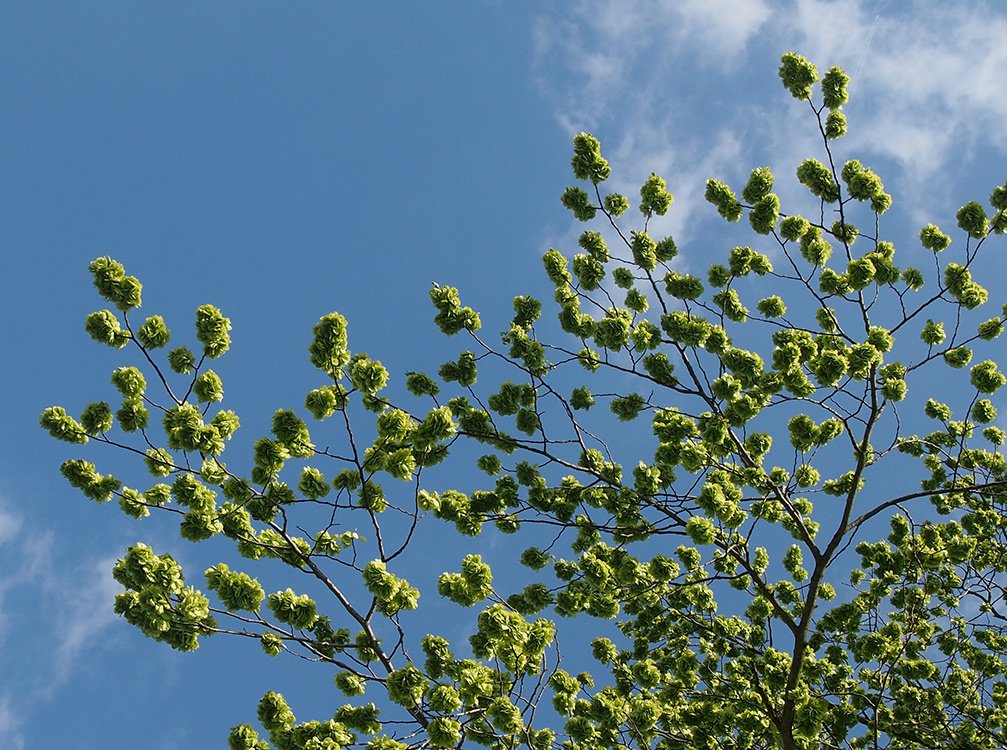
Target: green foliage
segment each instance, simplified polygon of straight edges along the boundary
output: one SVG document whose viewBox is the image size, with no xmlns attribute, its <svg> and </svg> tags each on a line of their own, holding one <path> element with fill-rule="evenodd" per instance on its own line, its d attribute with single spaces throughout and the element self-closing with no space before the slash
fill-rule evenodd
<svg viewBox="0 0 1007 750">
<path fill-rule="evenodd" d="M 492 591 L 492 573 L 490 567 L 484 563 L 479 555 L 468 555 L 463 559 L 460 573 L 454 573 L 444 572 L 438 580 L 438 592 L 442 595 L 463 606 L 471 606 L 485 599 Z"/>
<path fill-rule="evenodd" d="M 561 201 L 573 214 L 579 221 L 589 221 L 594 218 L 597 208 L 593 205 L 587 192 L 581 188 L 575 187 L 567 187 L 561 197 Z"/>
<path fill-rule="evenodd" d="M 462 307 L 458 290 L 452 287 L 440 287 L 436 285 L 429 293 L 432 301 L 438 312 L 435 321 L 441 331 L 448 335 L 452 335 L 464 330 L 471 332 L 478 330 L 481 326 L 480 318 L 476 312 L 469 307 Z"/>
<path fill-rule="evenodd" d="M 204 355 L 210 358 L 216 358 L 226 353 L 230 345 L 230 337 L 228 332 L 231 328 L 229 319 L 223 316 L 219 309 L 211 305 L 202 305 L 196 309 L 196 332 L 197 338 L 203 346 Z"/>
<path fill-rule="evenodd" d="M 634 262 L 637 266 L 646 271 L 653 271 L 656 267 L 658 261 L 657 252 L 657 244 L 645 231 L 632 231 L 631 250 Z"/>
<path fill-rule="evenodd" d="M 147 545 L 137 544 L 127 550 L 126 555 L 113 567 L 113 578 L 126 589 L 115 597 L 115 611 L 147 636 L 183 652 L 198 649 L 198 636 L 210 634 L 215 623 L 209 612 L 209 602 L 202 593 L 185 585 L 181 568 L 170 556 L 157 556 Z"/>
<path fill-rule="evenodd" d="M 924 342 L 931 346 L 940 345 L 945 340 L 946 336 L 943 323 L 929 319 L 921 331 L 920 337 Z"/>
<path fill-rule="evenodd" d="M 945 234 L 934 224 L 928 224 L 920 231 L 920 241 L 924 248 L 929 249 L 935 252 L 940 252 L 946 249 L 951 243 L 951 237 Z"/>
<path fill-rule="evenodd" d="M 316 604 L 308 595 L 297 595 L 288 587 L 285 591 L 273 593 L 268 597 L 268 606 L 279 622 L 286 623 L 297 629 L 308 629 L 317 621 Z"/>
<path fill-rule="evenodd" d="M 258 704 L 258 719 L 267 736 L 242 723 L 227 738 L 232 750 L 457 748 L 466 745 L 557 750 L 695 747 L 750 750 L 998 748 L 1004 745 L 1007 645 L 1001 604 L 1007 532 L 1007 462 L 997 400 L 1007 378 L 992 358 L 1007 315 L 976 311 L 988 302 L 986 244 L 1007 229 L 1007 182 L 993 189 L 988 210 L 972 200 L 956 213 L 961 242 L 929 223 L 918 234 L 930 261 L 904 268 L 895 244 L 877 236 L 898 227 L 884 214 L 893 203 L 879 175 L 835 149 L 846 130 L 847 74 L 833 67 L 821 78 L 810 61 L 788 52 L 779 75 L 821 138 L 821 152 L 801 160 L 796 176 L 816 200 L 805 216 L 782 204 L 770 167 L 753 168 L 738 198 L 724 181 L 708 180 L 704 197 L 727 222 L 748 214 L 752 245 L 683 247 L 648 233 L 674 202 L 665 180 L 652 172 L 639 191 L 643 226 L 622 225 L 630 200 L 595 187 L 612 174 L 596 137 L 577 134 L 570 166 L 589 189 L 569 187 L 561 199 L 579 221 L 600 220 L 580 234 L 572 256 L 552 248 L 542 257 L 559 323 L 541 322 L 543 304 L 519 294 L 498 338 L 476 335 L 483 323 L 452 286 L 435 285 L 430 293 L 437 328 L 467 340 L 432 376 L 410 370 L 397 382 L 379 360 L 349 349 L 346 318 L 331 312 L 315 325 L 308 358 L 328 379 L 305 395 L 304 410 L 275 409 L 269 434 L 250 437 L 251 457 L 222 458 L 240 423 L 234 410 L 209 411 L 225 398 L 222 380 L 205 362 L 228 351 L 230 322 L 211 304 L 197 308 L 198 357 L 185 345 L 160 353 L 171 337 L 163 318 L 153 314 L 131 334 L 141 284 L 110 257 L 90 264 L 96 289 L 116 308 L 88 315 L 86 333 L 106 346 L 138 348 L 111 373 L 118 411 L 97 393 L 76 419 L 58 405 L 42 411 L 40 426 L 65 443 L 113 448 L 155 483 L 135 490 L 82 457 L 61 463 L 70 486 L 147 524 L 174 520 L 183 539 L 233 545 L 241 563 L 221 562 L 204 571 L 216 604 L 186 583 L 179 562 L 138 543 L 115 565 L 115 611 L 149 637 L 187 652 L 212 633 L 245 636 L 270 656 L 324 664 L 350 703 L 334 708 L 330 719 L 299 722 L 281 694 L 269 691 Z M 461 564 L 436 576 L 444 621 L 421 620 L 422 565 L 441 564 L 443 552 Z M 564 635 L 561 651 L 554 617 L 591 619 Z M 560 654 L 571 662 L 596 661 L 593 671 L 573 675 L 560 668 Z M 297 584 L 266 596 L 259 574 Z M 471 635 L 461 646 L 430 630 Z M 466 473 L 451 459 L 472 462 L 481 474 Z"/>
<path fill-rule="evenodd" d="M 94 402 L 87 405 L 83 411 L 80 418 L 80 423 L 86 433 L 93 435 L 106 432 L 112 427 L 113 421 L 111 410 L 108 404 L 104 402 Z"/>
<path fill-rule="evenodd" d="M 424 396 L 422 395 L 435 396 L 439 394 L 439 387 L 433 379 L 423 373 L 413 372 L 408 372 L 406 375 L 406 385 L 409 392 L 416 396 Z"/>
<path fill-rule="evenodd" d="M 991 360 L 987 360 L 971 368 L 971 373 L 970 382 L 979 392 L 989 394 L 994 393 L 1007 382 L 1007 376 L 1000 372 L 995 362 Z"/>
<path fill-rule="evenodd" d="M 989 222 L 982 205 L 975 201 L 970 201 L 960 208 L 956 215 L 958 226 L 968 234 L 971 238 L 981 239 L 985 237 L 989 230 Z"/>
<path fill-rule="evenodd" d="M 605 196 L 604 203 L 604 210 L 615 217 L 621 216 L 629 207 L 629 199 L 624 195 L 612 193 Z"/>
<path fill-rule="evenodd" d="M 649 217 L 654 214 L 661 216 L 665 215 L 672 204 L 674 199 L 672 194 L 667 189 L 666 181 L 653 172 L 641 188 L 640 193 L 641 197 L 640 210 L 644 216 Z"/>
<path fill-rule="evenodd" d="M 810 158 L 805 160 L 798 166 L 796 174 L 799 181 L 815 196 L 828 203 L 834 203 L 838 201 L 840 196 L 840 189 L 832 172 L 827 166 L 817 159 Z"/>
<path fill-rule="evenodd" d="M 868 201 L 879 197 L 884 194 L 884 187 L 878 175 L 865 167 L 857 160 L 849 160 L 844 166 L 841 173 L 842 178 L 847 186 L 850 197 L 860 201 Z M 876 213 L 883 213 L 881 210 Z"/>
<path fill-rule="evenodd" d="M 789 216 L 782 221 L 780 225 L 780 232 L 784 239 L 795 241 L 799 240 L 808 232 L 811 227 L 810 222 L 805 218 L 796 214 L 795 216 Z"/>
<path fill-rule="evenodd" d="M 99 310 L 88 315 L 85 322 L 85 329 L 92 339 L 99 342 L 115 348 L 122 348 L 127 345 L 131 338 L 127 331 L 122 330 L 118 319 L 115 314 L 108 310 Z"/>
<path fill-rule="evenodd" d="M 784 86 L 795 99 L 802 100 L 810 99 L 812 94 L 812 86 L 818 79 L 818 72 L 814 65 L 802 56 L 794 52 L 788 52 L 782 56 L 779 71 L 780 78 Z M 836 97 L 835 75 L 833 76 L 825 87 L 827 101 Z"/>
<path fill-rule="evenodd" d="M 612 172 L 608 163 L 601 155 L 601 148 L 599 140 L 590 134 L 582 132 L 573 138 L 574 152 L 571 163 L 575 178 L 582 180 L 589 180 L 596 184 L 608 178 Z"/>
<path fill-rule="evenodd" d="M 704 288 L 701 280 L 689 274 L 680 274 L 674 271 L 669 271 L 665 277 L 665 287 L 667 292 L 674 297 L 681 300 L 694 300 L 699 298 L 704 292 Z"/>
<path fill-rule="evenodd" d="M 94 464 L 83 460 L 72 459 L 63 462 L 60 469 L 62 474 L 72 486 L 82 491 L 85 496 L 100 503 L 109 501 L 122 484 L 111 475 L 105 476 L 98 473 Z"/>
<path fill-rule="evenodd" d="M 752 170 L 750 174 L 748 182 L 742 192 L 742 196 L 745 201 L 750 204 L 755 204 L 769 195 L 773 186 L 774 178 L 770 167 L 761 167 Z"/>
<path fill-rule="evenodd" d="M 190 350 L 186 347 L 179 347 L 169 352 L 168 357 L 169 366 L 176 373 L 184 375 L 191 373 L 196 366 L 196 361 L 194 356 Z"/>
<path fill-rule="evenodd" d="M 230 610 L 242 610 L 250 612 L 257 612 L 265 594 L 260 584 L 246 574 L 231 570 L 223 562 L 206 570 L 205 575 L 209 589 L 217 593 L 222 603 Z"/>
<path fill-rule="evenodd" d="M 328 418 L 338 410 L 345 408 L 346 404 L 346 392 L 339 384 L 335 386 L 325 386 L 311 391 L 306 395 L 305 406 L 315 419 L 320 420 Z"/>
<path fill-rule="evenodd" d="M 223 386 L 220 377 L 212 370 L 206 370 L 196 377 L 193 386 L 193 393 L 200 402 L 216 402 L 223 400 Z"/>
<path fill-rule="evenodd" d="M 140 344 L 149 349 L 161 348 L 167 344 L 170 339 L 170 332 L 163 319 L 160 315 L 155 315 L 147 318 L 137 331 L 137 338 Z"/>
<path fill-rule="evenodd" d="M 349 377 L 352 384 L 356 389 L 369 396 L 374 396 L 386 386 L 388 381 L 388 373 L 379 360 L 375 361 L 362 354 L 356 354 L 351 357 L 349 369 Z"/>
<path fill-rule="evenodd" d="M 141 397 L 146 389 L 146 381 L 140 370 L 135 367 L 121 367 L 115 369 L 112 374 L 111 381 L 113 385 L 124 397 L 131 398 Z"/>
<path fill-rule="evenodd" d="M 124 267 L 119 263 L 108 257 L 96 258 L 88 267 L 92 274 L 94 285 L 100 295 L 107 300 L 114 303 L 119 310 L 124 312 L 140 306 L 142 286 L 136 277 L 126 275 Z"/>
<path fill-rule="evenodd" d="M 173 458 L 169 452 L 161 448 L 150 448 L 145 453 L 145 463 L 150 474 L 156 477 L 164 477 L 170 474 L 173 464 Z"/>
<path fill-rule="evenodd" d="M 780 208 L 779 198 L 771 193 L 755 203 L 749 215 L 750 223 L 754 231 L 762 235 L 768 235 L 773 231 L 779 218 Z"/>
<path fill-rule="evenodd" d="M 743 210 L 740 203 L 728 185 L 721 181 L 713 179 L 707 179 L 704 198 L 716 207 L 720 215 L 728 221 L 738 221 L 741 217 Z"/>
<path fill-rule="evenodd" d="M 418 590 L 407 583 L 404 579 L 398 578 L 387 571 L 385 564 L 379 560 L 374 560 L 363 567 L 363 577 L 367 589 L 374 595 L 378 610 L 386 615 L 392 615 L 402 610 L 411 610 L 417 607 L 420 594 Z"/>
<path fill-rule="evenodd" d="M 848 85 L 850 78 L 841 68 L 834 66 L 829 68 L 822 80 L 821 86 L 823 95 L 823 103 L 830 109 L 834 110 L 840 107 L 848 101 L 847 85 Z"/>
<path fill-rule="evenodd" d="M 67 414 L 63 407 L 53 406 L 44 410 L 40 418 L 40 425 L 47 430 L 52 437 L 69 443 L 86 444 L 88 440 L 88 434 L 84 427 L 76 420 Z"/>
<path fill-rule="evenodd" d="M 776 295 L 772 295 L 757 302 L 757 310 L 763 315 L 769 318 L 775 318 L 782 317 L 786 312 L 786 306 L 782 298 Z"/>
<path fill-rule="evenodd" d="M 338 381 L 342 376 L 342 369 L 349 361 L 349 355 L 346 322 L 345 318 L 337 313 L 332 313 L 321 318 L 313 330 L 313 339 L 309 349 L 311 363 L 317 368 L 326 373 Z"/>
<path fill-rule="evenodd" d="M 847 121 L 845 116 L 842 112 L 834 111 L 827 115 L 824 129 L 826 137 L 831 140 L 844 136 L 847 132 Z"/>
</svg>

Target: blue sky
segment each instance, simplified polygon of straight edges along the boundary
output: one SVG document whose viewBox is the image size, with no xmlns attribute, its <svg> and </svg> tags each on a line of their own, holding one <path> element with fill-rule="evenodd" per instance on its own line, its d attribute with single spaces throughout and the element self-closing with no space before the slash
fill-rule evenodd
<svg viewBox="0 0 1007 750">
<path fill-rule="evenodd" d="M 210 641 L 196 654 L 180 655 L 145 639 L 111 614 L 111 564 L 137 538 L 173 553 L 196 574 L 207 562 L 167 524 L 132 522 L 112 507 L 97 508 L 66 486 L 57 467 L 70 453 L 36 426 L 39 412 L 54 402 L 76 412 L 90 399 L 110 398 L 107 377 L 120 358 L 86 339 L 82 319 L 99 305 L 85 268 L 93 257 L 111 254 L 144 282 L 145 313 L 163 313 L 173 328 L 185 329 L 196 305 L 212 301 L 233 320 L 234 347 L 217 368 L 249 439 L 266 430 L 273 408 L 298 405 L 316 382 L 306 356 L 311 326 L 321 314 L 337 309 L 349 319 L 351 347 L 377 356 L 393 371 L 432 369 L 454 350 L 434 329 L 426 293 L 432 281 L 457 285 L 491 331 L 504 327 L 513 295 L 528 292 L 549 296 L 538 259 L 549 246 L 572 250 L 579 229 L 557 200 L 569 178 L 569 138 L 584 128 L 598 135 L 615 170 L 614 185 L 632 196 L 652 170 L 667 178 L 677 202 L 654 232 L 673 232 L 682 251 L 680 267 L 702 267 L 707 252 L 734 244 L 701 194 L 707 176 L 740 182 L 752 166 L 772 163 L 778 175 L 789 174 L 815 142 L 811 124 L 775 79 L 780 53 L 796 48 L 824 69 L 836 63 L 853 75 L 846 150 L 882 173 L 908 235 L 927 220 L 952 226 L 956 207 L 1003 182 L 1007 136 L 1002 74 L 1007 67 L 1007 11 L 995 3 L 684 0 L 680 2 L 421 3 L 46 3 L 0 2 L 0 222 L 6 410 L 0 471 L 0 744 L 10 748 L 182 748 L 222 745 L 229 726 L 254 718 L 254 704 L 267 688 L 338 706 L 330 674 L 302 678 L 304 665 L 265 658 L 254 645 Z M 780 185 L 783 204 L 798 191 Z"/>
</svg>

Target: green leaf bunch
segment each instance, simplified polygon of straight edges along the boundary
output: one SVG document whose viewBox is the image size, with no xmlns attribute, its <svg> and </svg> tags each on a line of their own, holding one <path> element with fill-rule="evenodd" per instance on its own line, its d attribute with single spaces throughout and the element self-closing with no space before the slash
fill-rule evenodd
<svg viewBox="0 0 1007 750">
<path fill-rule="evenodd" d="M 123 265 L 109 257 L 99 257 L 90 263 L 89 270 L 92 274 L 94 286 L 102 297 L 116 305 L 117 309 L 124 312 L 140 306 L 142 286 L 137 278 L 133 276 L 127 276 Z"/>
<path fill-rule="evenodd" d="M 196 330 L 197 338 L 203 346 L 204 355 L 210 358 L 216 358 L 227 352 L 230 346 L 230 337 L 229 332 L 231 328 L 230 320 L 222 315 L 219 309 L 211 305 L 202 305 L 196 309 Z"/>
<path fill-rule="evenodd" d="M 601 156 L 601 146 L 599 140 L 589 133 L 581 132 L 574 137 L 573 141 L 574 151 L 571 161 L 572 169 L 575 177 L 580 180 L 588 180 L 595 184 L 605 180 L 611 175 L 611 170 L 607 161 Z"/>
<path fill-rule="evenodd" d="M 667 185 L 666 181 L 653 172 L 641 188 L 640 193 L 641 197 L 640 212 L 646 217 L 653 215 L 662 216 L 666 214 L 673 202 L 674 198 L 673 194 L 667 190 Z"/>
<path fill-rule="evenodd" d="M 796 100 L 807 100 L 811 98 L 813 85 L 817 82 L 819 77 L 816 67 L 804 57 L 794 52 L 787 52 L 782 56 L 779 71 L 779 76 L 784 86 Z M 830 80 L 830 90 L 835 91 L 834 78 Z"/>
<path fill-rule="evenodd" d="M 480 316 L 471 308 L 462 306 L 457 289 L 449 286 L 441 287 L 435 284 L 429 295 L 431 300 L 438 311 L 435 322 L 444 334 L 453 335 L 463 330 L 473 333 L 481 328 Z"/>
<path fill-rule="evenodd" d="M 462 560 L 460 573 L 454 573 L 445 572 L 438 578 L 438 590 L 441 595 L 462 606 L 470 607 L 489 596 L 492 592 L 492 573 L 490 568 L 479 555 L 467 555 Z"/>
<path fill-rule="evenodd" d="M 136 544 L 128 549 L 124 557 L 117 561 L 113 569 L 113 578 L 126 589 L 115 597 L 115 611 L 147 636 L 167 644 L 176 650 L 191 651 L 198 648 L 200 636 L 210 634 L 215 623 L 209 612 L 209 602 L 201 592 L 185 585 L 181 567 L 168 555 L 158 556 L 145 544 Z"/>
<path fill-rule="evenodd" d="M 406 581 L 391 574 L 383 562 L 379 560 L 373 560 L 364 566 L 362 575 L 367 588 L 375 598 L 379 611 L 386 615 L 391 615 L 403 610 L 412 610 L 417 608 L 420 592 Z"/>
</svg>

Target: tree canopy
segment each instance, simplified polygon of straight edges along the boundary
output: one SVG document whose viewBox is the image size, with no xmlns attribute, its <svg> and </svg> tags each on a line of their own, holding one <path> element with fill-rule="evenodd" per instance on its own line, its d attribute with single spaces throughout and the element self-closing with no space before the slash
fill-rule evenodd
<svg viewBox="0 0 1007 750">
<path fill-rule="evenodd" d="M 438 328 L 466 343 L 436 374 L 411 371 L 399 378 L 351 344 L 347 321 L 335 311 L 315 324 L 308 356 L 319 377 L 300 410 L 278 409 L 247 457 L 226 452 L 240 423 L 211 364 L 229 350 L 231 321 L 210 303 L 196 309 L 195 338 L 181 344 L 160 314 L 138 319 L 142 285 L 111 257 L 90 264 L 96 291 L 113 306 L 88 315 L 85 329 L 97 342 L 134 353 L 110 375 L 118 406 L 96 399 L 75 417 L 58 405 L 44 410 L 40 424 L 60 441 L 103 445 L 97 459 L 70 458 L 60 468 L 69 483 L 100 504 L 115 499 L 127 516 L 175 519 L 183 539 L 237 550 L 196 578 L 170 556 L 138 542 L 115 565 L 115 611 L 147 636 L 187 652 L 211 635 L 254 639 L 270 657 L 298 656 L 331 674 L 346 700 L 328 719 L 301 721 L 278 691 L 262 696 L 256 720 L 232 728 L 231 750 L 308 750 L 490 747 L 495 748 L 999 748 L 1007 744 L 1007 468 L 994 398 L 1007 379 L 990 356 L 1007 318 L 977 279 L 986 245 L 1007 229 L 1007 183 L 959 208 L 951 233 L 930 222 L 913 238 L 890 238 L 884 217 L 894 202 L 877 173 L 854 158 L 839 157 L 849 76 L 787 52 L 778 73 L 822 143 L 795 171 L 807 194 L 784 212 L 771 166 L 756 167 L 739 191 L 720 178 L 707 180 L 705 198 L 727 222 L 749 221 L 752 245 L 694 252 L 648 230 L 674 203 L 664 178 L 651 173 L 634 198 L 602 189 L 612 170 L 594 135 L 575 135 L 571 165 L 577 183 L 562 194 L 562 204 L 586 225 L 572 258 L 553 248 L 542 257 L 557 315 L 542 317 L 544 302 L 522 294 L 499 338 L 484 336 L 480 315 L 447 284 L 430 290 Z M 410 571 L 429 562 L 415 539 L 431 523 L 460 539 L 502 533 L 512 562 L 503 576 L 478 554 L 466 554 L 426 592 L 410 583 Z M 472 637 L 456 643 L 422 616 L 421 595 L 443 597 L 471 616 Z M 474 460 L 481 487 L 447 486 L 434 466 Z M 147 484 L 130 488 L 105 469 L 111 462 L 146 468 Z M 284 571 L 290 586 L 267 594 L 258 573 Z"/>
</svg>

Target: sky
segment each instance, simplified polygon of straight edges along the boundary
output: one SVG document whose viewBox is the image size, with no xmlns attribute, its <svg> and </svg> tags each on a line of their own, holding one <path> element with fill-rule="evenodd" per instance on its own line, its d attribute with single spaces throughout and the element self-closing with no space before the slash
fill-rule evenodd
<svg viewBox="0 0 1007 750">
<path fill-rule="evenodd" d="M 50 2 L 5 0 L 0 3 L 0 224 L 5 271 L 0 277 L 7 426 L 0 436 L 0 741 L 3 748 L 179 748 L 223 746 L 229 727 L 254 718 L 255 702 L 268 688 L 299 695 L 312 709 L 341 703 L 328 674 L 303 678 L 307 665 L 265 658 L 254 645 L 215 641 L 186 656 L 148 640 L 113 614 L 111 566 L 129 544 L 141 539 L 179 558 L 195 578 L 207 560 L 166 523 L 131 521 L 111 506 L 96 507 L 66 485 L 57 468 L 73 452 L 37 427 L 41 409 L 58 402 L 76 414 L 88 401 L 111 397 L 108 377 L 120 354 L 93 344 L 82 330 L 85 314 L 103 305 L 90 285 L 87 263 L 109 254 L 144 282 L 144 313 L 161 313 L 180 331 L 190 324 L 193 307 L 211 301 L 233 320 L 233 350 L 215 366 L 249 437 L 265 432 L 274 408 L 299 405 L 316 380 L 305 353 L 317 317 L 336 309 L 348 318 L 351 348 L 380 358 L 392 373 L 433 368 L 453 351 L 434 328 L 427 293 L 432 282 L 458 286 L 491 331 L 505 327 L 515 293 L 549 294 L 538 259 L 550 245 L 572 252 L 580 229 L 558 202 L 569 175 L 570 138 L 583 129 L 598 135 L 614 169 L 612 184 L 633 197 L 652 170 L 666 177 L 677 202 L 654 230 L 675 234 L 681 269 L 702 266 L 708 252 L 732 243 L 701 193 L 711 175 L 740 185 L 753 165 L 772 164 L 778 175 L 791 174 L 817 137 L 803 109 L 778 85 L 779 54 L 796 49 L 824 69 L 839 64 L 851 74 L 850 133 L 841 146 L 883 175 L 907 235 L 929 220 L 953 227 L 955 210 L 969 199 L 983 200 L 1007 175 L 1007 103 L 1001 75 L 1007 67 L 1007 12 L 1000 3 L 732 0 L 396 3 Z M 116 456 L 95 451 L 86 456 L 112 471 Z M 797 192 L 780 178 L 783 202 Z"/>
</svg>

